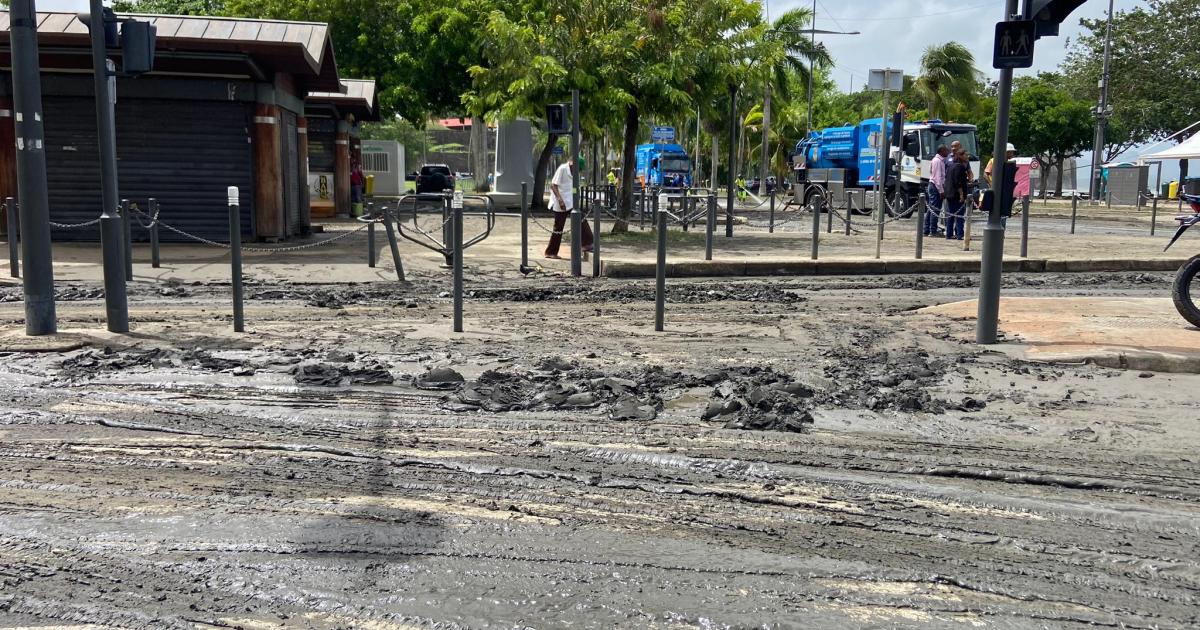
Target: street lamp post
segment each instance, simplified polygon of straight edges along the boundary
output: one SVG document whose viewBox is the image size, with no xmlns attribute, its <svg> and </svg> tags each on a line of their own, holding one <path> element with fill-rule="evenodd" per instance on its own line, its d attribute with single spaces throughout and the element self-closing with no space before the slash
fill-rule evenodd
<svg viewBox="0 0 1200 630">
<path fill-rule="evenodd" d="M 1091 199 L 1093 203 L 1099 202 L 1102 177 L 1103 154 L 1106 142 L 1106 133 L 1107 121 L 1114 109 L 1108 104 L 1108 94 L 1110 74 L 1112 23 L 1113 15 L 1113 0 L 1109 0 L 1106 32 L 1104 50 L 1102 75 L 1099 84 L 1100 91 L 1098 104 L 1092 111 L 1096 121 L 1091 174 Z"/>
</svg>

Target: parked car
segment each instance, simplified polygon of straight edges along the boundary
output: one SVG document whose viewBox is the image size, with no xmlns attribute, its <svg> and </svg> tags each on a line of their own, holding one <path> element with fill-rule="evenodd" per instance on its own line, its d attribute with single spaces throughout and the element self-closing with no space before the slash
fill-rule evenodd
<svg viewBox="0 0 1200 630">
<path fill-rule="evenodd" d="M 455 187 L 455 177 L 449 166 L 445 164 L 427 164 L 422 166 L 416 180 L 416 190 L 417 194 L 428 193 L 439 193 Z"/>
</svg>

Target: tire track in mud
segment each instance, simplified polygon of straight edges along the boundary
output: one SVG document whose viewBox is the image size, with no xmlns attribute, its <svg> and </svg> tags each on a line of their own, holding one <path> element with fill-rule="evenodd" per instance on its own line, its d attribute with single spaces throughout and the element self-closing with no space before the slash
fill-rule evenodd
<svg viewBox="0 0 1200 630">
<path fill-rule="evenodd" d="M 1084 445 L 1062 440 L 1003 439 L 973 440 L 844 428 L 822 421 L 807 435 L 726 430 L 698 419 L 702 401 L 667 406 L 654 423 L 610 422 L 600 410 L 454 414 L 436 407 L 437 396 L 399 386 L 326 389 L 282 387 L 272 374 L 171 384 L 167 375 L 150 373 L 22 390 L 0 416 L 0 619 L 132 627 L 254 627 L 255 622 L 298 627 L 652 626 L 746 626 L 785 622 L 824 627 L 983 624 L 996 627 L 1183 627 L 1200 623 L 1196 467 L 1176 451 Z M 599 352 L 602 361 L 625 361 L 630 351 L 679 356 L 687 349 L 639 341 L 619 355 Z M 487 342 L 459 342 L 455 361 L 488 363 Z M 512 352 L 526 362 L 553 346 L 532 342 Z M 760 357 L 779 341 L 736 336 Z M 722 322 L 708 302 L 696 306 L 695 322 Z M 978 416 L 950 413 L 943 421 L 971 424 Z M 878 418 L 907 418 L 919 432 L 919 416 L 890 413 Z"/>
</svg>

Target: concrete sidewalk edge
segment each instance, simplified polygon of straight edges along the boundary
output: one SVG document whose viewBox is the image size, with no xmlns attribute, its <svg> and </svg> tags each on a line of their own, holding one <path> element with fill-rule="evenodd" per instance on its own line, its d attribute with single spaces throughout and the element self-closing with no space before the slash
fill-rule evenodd
<svg viewBox="0 0 1200 630">
<path fill-rule="evenodd" d="M 805 275 L 874 275 L 928 273 L 973 273 L 979 271 L 981 261 L 972 259 L 844 260 L 739 260 L 685 261 L 667 262 L 666 275 L 672 278 Z M 1188 257 L 1155 259 L 1122 259 L 1118 258 L 1090 259 L 1005 259 L 1004 270 L 1008 272 L 1077 272 L 1174 271 L 1186 262 Z M 656 274 L 655 262 L 602 261 L 601 275 L 610 278 L 653 278 Z"/>
</svg>

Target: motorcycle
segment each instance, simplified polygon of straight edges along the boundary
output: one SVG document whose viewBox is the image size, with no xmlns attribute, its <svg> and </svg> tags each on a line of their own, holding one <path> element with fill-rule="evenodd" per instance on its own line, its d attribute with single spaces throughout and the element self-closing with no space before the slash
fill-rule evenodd
<svg viewBox="0 0 1200 630">
<path fill-rule="evenodd" d="M 1178 271 L 1173 284 L 1172 295 L 1175 306 L 1184 319 L 1196 327 L 1200 327 L 1200 255 L 1191 257 Z M 1200 224 L 1200 195 L 1189 195 L 1181 192 L 1182 199 L 1188 203 L 1194 214 L 1177 216 L 1176 220 L 1181 224 L 1164 250 L 1168 249 L 1181 237 L 1184 232 L 1194 225 Z"/>
</svg>

